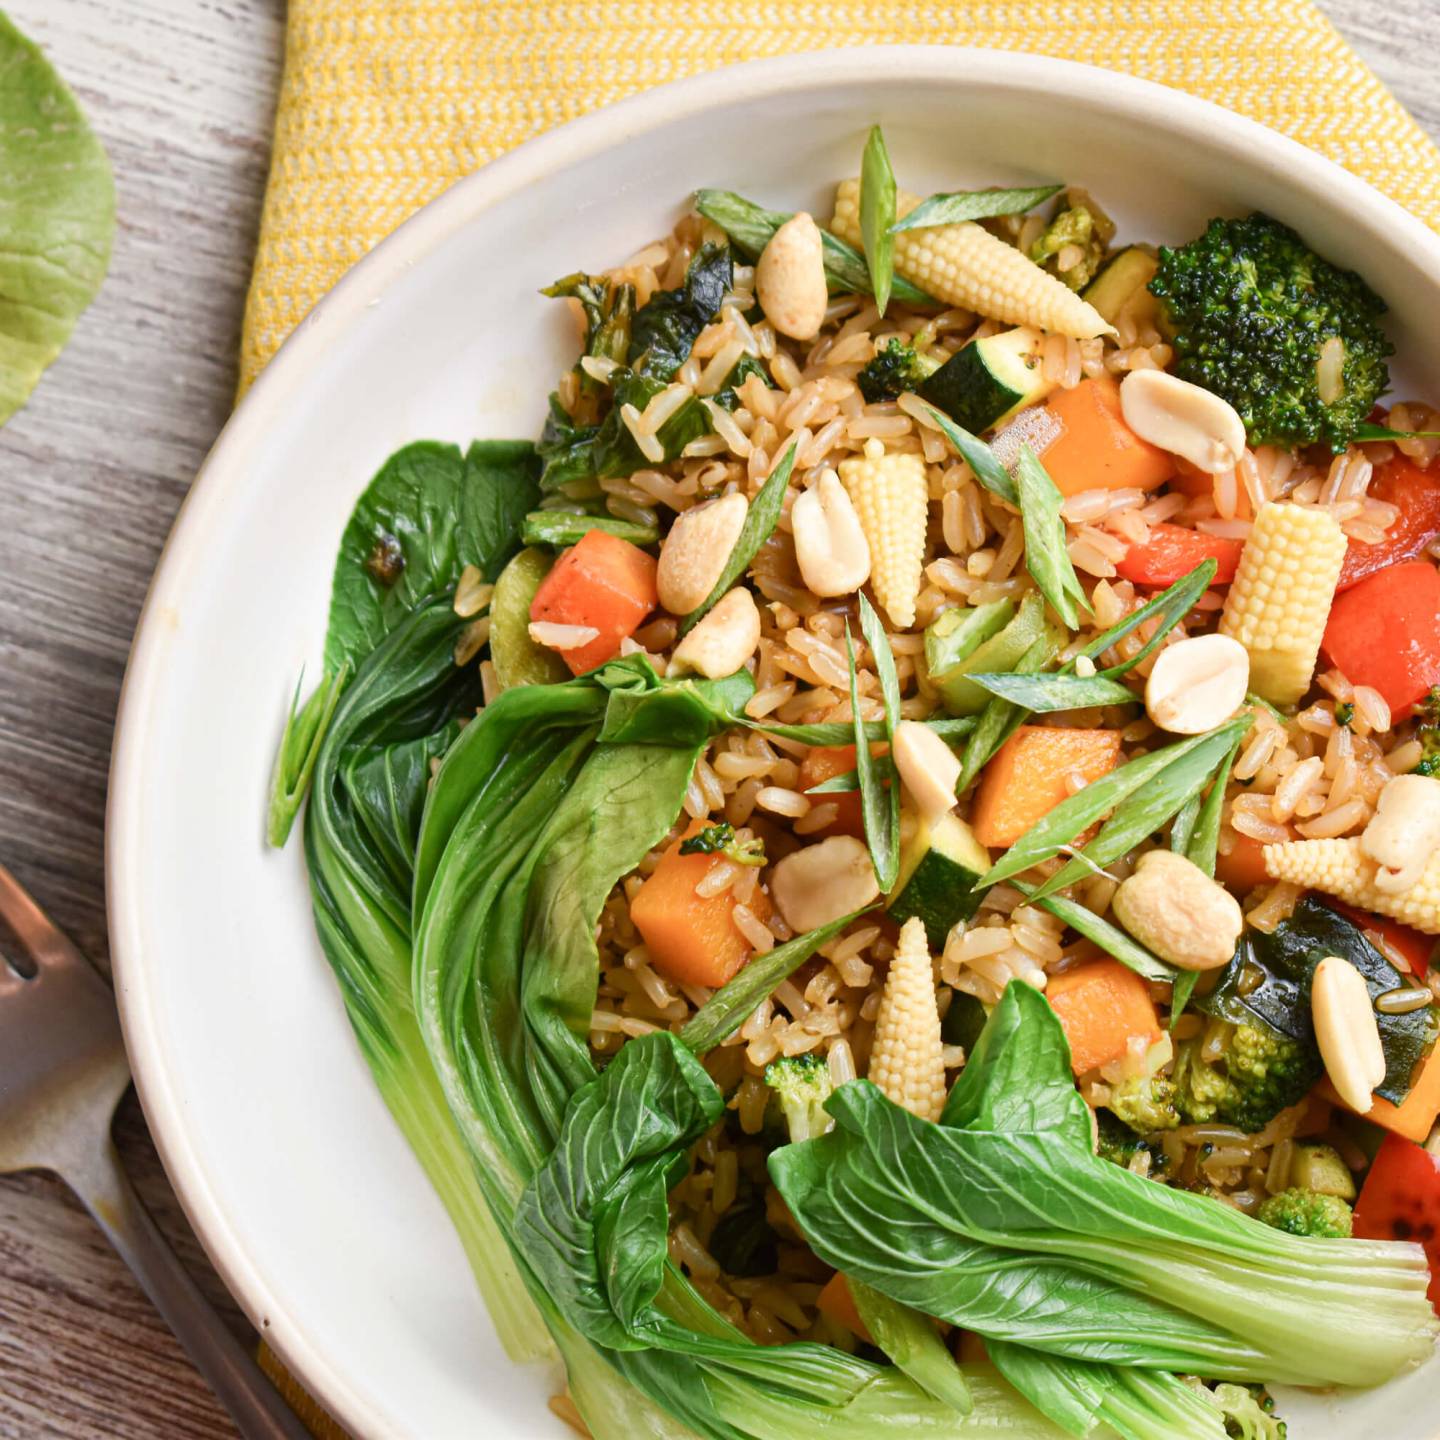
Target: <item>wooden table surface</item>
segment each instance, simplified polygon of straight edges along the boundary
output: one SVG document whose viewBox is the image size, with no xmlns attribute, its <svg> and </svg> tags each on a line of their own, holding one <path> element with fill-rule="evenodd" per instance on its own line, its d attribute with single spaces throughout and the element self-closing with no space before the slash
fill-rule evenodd
<svg viewBox="0 0 1440 1440">
<path fill-rule="evenodd" d="M 109 279 L 69 347 L 23 412 L 0 431 L 0 532 L 8 546 L 0 566 L 0 857 L 89 955 L 107 958 L 102 853 L 105 788 L 113 719 L 131 635 L 154 564 L 185 490 L 230 410 L 241 316 L 267 168 L 269 136 L 282 57 L 283 0 L 4 0 L 12 20 L 43 44 L 81 98 L 113 161 L 119 197 L 119 227 Z M 234 1431 L 130 1277 L 64 1187 L 46 1176 L 0 1178 L 0 1439 L 211 1440 Z M 1440 137 L 1440 98 L 1431 60 L 1440 37 L 1438 0 L 1401 7 L 1375 0 L 1325 0 L 1326 11 L 1432 133 Z M 137 1185 L 193 1270 L 239 1328 L 245 1326 L 184 1225 L 132 1097 L 122 1108 L 117 1138 Z"/>
</svg>

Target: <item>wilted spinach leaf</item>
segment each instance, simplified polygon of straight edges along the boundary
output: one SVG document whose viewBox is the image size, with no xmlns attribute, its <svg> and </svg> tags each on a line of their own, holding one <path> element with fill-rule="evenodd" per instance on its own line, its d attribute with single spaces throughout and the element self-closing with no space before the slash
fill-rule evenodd
<svg viewBox="0 0 1440 1440">
<path fill-rule="evenodd" d="M 325 652 L 326 672 L 335 674 L 346 664 L 356 668 L 385 636 L 423 598 L 451 587 L 466 563 L 494 578 L 517 547 L 523 517 L 538 501 L 536 452 L 529 441 L 476 441 L 464 454 L 455 445 L 418 441 L 389 457 L 359 499 L 343 534 L 335 570 Z"/>
<path fill-rule="evenodd" d="M 645 377 L 668 382 L 676 370 L 688 359 L 697 336 L 718 315 L 723 298 L 733 285 L 733 263 L 729 245 L 704 244 L 691 261 L 683 284 L 675 289 L 658 291 L 634 314 L 627 356 L 632 368 Z"/>
<path fill-rule="evenodd" d="M 634 311 L 635 291 L 632 285 L 613 285 L 604 278 L 577 273 L 566 277 L 545 288 L 541 293 L 552 298 L 569 297 L 577 300 L 586 316 L 586 332 L 582 354 L 623 364 L 627 353 Z M 588 389 L 598 389 L 600 383 L 581 370 L 581 385 Z"/>
<path fill-rule="evenodd" d="M 1363 975 L 1372 999 L 1403 984 L 1403 977 L 1355 925 L 1310 895 L 1270 934 L 1248 930 L 1212 993 L 1193 1002 L 1200 1010 L 1238 1024 L 1260 1023 L 1304 1044 L 1315 1045 L 1310 989 L 1316 967 L 1329 954 L 1348 960 Z M 1438 1026 L 1435 1006 L 1426 1006 L 1409 1014 L 1376 1014 L 1387 1066 L 1384 1083 L 1374 1092 L 1398 1105 L 1409 1091 L 1413 1069 L 1435 1041 Z M 1242 993 L 1242 979 L 1248 984 L 1258 971 L 1259 982 Z"/>
</svg>

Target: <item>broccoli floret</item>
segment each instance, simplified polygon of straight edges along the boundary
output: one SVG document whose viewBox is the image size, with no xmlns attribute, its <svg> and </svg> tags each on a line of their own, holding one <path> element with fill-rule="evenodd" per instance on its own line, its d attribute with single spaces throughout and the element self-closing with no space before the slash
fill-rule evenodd
<svg viewBox="0 0 1440 1440">
<path fill-rule="evenodd" d="M 1137 1154 L 1143 1151 L 1150 1155 L 1149 1173 L 1153 1178 L 1162 1175 L 1170 1163 L 1162 1148 L 1145 1140 L 1108 1109 L 1102 1108 L 1093 1112 L 1096 1120 L 1097 1154 L 1101 1158 L 1128 1169 Z"/>
<path fill-rule="evenodd" d="M 1068 286 L 1077 291 L 1085 287 L 1100 269 L 1105 255 L 1105 243 L 1095 217 L 1084 205 L 1063 209 L 1033 244 L 1029 252 L 1030 259 L 1043 266 Z M 1070 245 L 1080 249 L 1080 257 L 1062 269 L 1059 263 L 1060 254 Z"/>
<path fill-rule="evenodd" d="M 1386 306 L 1356 273 L 1337 268 L 1313 253 L 1293 230 L 1258 212 L 1243 220 L 1212 220 L 1203 235 L 1181 248 L 1161 247 L 1159 269 L 1148 288 L 1164 305 L 1177 356 L 1176 374 L 1225 398 L 1240 414 L 1252 443 L 1306 444 L 1324 441 L 1336 453 L 1343 451 L 1389 383 L 1385 358 L 1394 352 L 1377 321 Z M 1324 343 L 1337 337 L 1344 347 L 1337 396 L 1323 398 L 1317 366 Z"/>
<path fill-rule="evenodd" d="M 1227 1436 L 1239 1440 L 1287 1440 L 1286 1423 L 1274 1415 L 1274 1400 L 1263 1387 L 1253 1387 L 1232 1383 L 1219 1383 L 1209 1393 L 1224 1417 Z"/>
<path fill-rule="evenodd" d="M 755 838 L 741 841 L 737 839 L 733 826 L 727 822 L 720 822 L 703 829 L 681 843 L 679 853 L 683 855 L 721 853 L 735 863 L 747 866 L 762 866 L 766 861 L 763 839 Z"/>
<path fill-rule="evenodd" d="M 1255 1134 L 1277 1114 L 1300 1100 L 1319 1077 L 1320 1065 L 1312 1048 L 1258 1025 L 1237 1025 L 1229 1032 L 1226 1046 L 1213 1064 L 1201 1058 L 1199 1037 L 1180 1044 L 1173 1072 L 1178 1112 L 1187 1123 L 1223 1122 Z"/>
<path fill-rule="evenodd" d="M 1131 1130 L 1142 1135 L 1178 1127 L 1181 1122 L 1176 1105 L 1176 1093 L 1174 1083 L 1165 1077 L 1140 1074 L 1111 1087 L 1109 1109 Z"/>
<path fill-rule="evenodd" d="M 1415 707 L 1417 723 L 1416 737 L 1421 743 L 1423 752 L 1422 757 L 1415 767 L 1414 773 L 1430 776 L 1440 775 L 1440 686 L 1435 686 Z"/>
<path fill-rule="evenodd" d="M 942 362 L 919 354 L 914 348 L 897 338 L 891 338 L 877 352 L 874 357 L 857 375 L 857 383 L 867 404 L 897 399 L 902 393 L 915 390 L 939 368 Z"/>
<path fill-rule="evenodd" d="M 1293 1235 L 1320 1238 L 1349 1238 L 1352 1233 L 1352 1207 L 1338 1196 L 1318 1193 L 1300 1188 L 1291 1188 L 1269 1197 L 1260 1206 L 1256 1216 L 1264 1223 Z"/>
<path fill-rule="evenodd" d="M 828 1064 L 815 1053 L 801 1055 L 784 1057 L 770 1064 L 765 1071 L 765 1082 L 775 1093 L 782 1109 L 791 1142 L 796 1143 L 825 1134 L 833 1127 L 833 1120 L 823 1107 L 834 1088 Z"/>
</svg>

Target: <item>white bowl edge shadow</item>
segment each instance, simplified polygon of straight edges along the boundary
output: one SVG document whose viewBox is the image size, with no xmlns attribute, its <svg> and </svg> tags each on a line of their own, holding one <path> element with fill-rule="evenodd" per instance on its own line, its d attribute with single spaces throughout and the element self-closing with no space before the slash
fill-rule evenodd
<svg viewBox="0 0 1440 1440">
<path fill-rule="evenodd" d="M 357 264 L 296 328 L 219 437 L 177 519 L 146 601 L 122 694 L 108 800 L 107 889 L 115 982 L 137 1087 L 167 1171 L 208 1254 L 261 1333 L 324 1406 L 357 1436 L 419 1436 L 534 1435 L 546 1424 L 544 1376 L 509 1374 L 446 1218 L 375 1094 L 309 924 L 297 833 L 286 856 L 263 852 L 261 826 L 270 759 L 299 666 L 318 657 L 335 544 L 352 501 L 389 451 L 409 439 L 535 434 L 553 378 L 572 360 L 573 338 L 534 291 L 560 273 L 614 262 L 666 227 L 696 185 L 724 185 L 776 206 L 821 202 L 826 183 L 854 170 L 866 127 L 884 121 L 902 183 L 913 190 L 1051 177 L 1090 186 L 1122 223 L 1122 237 L 1184 240 L 1211 214 L 1263 207 L 1298 227 L 1323 254 L 1359 269 L 1391 302 L 1397 348 L 1422 372 L 1440 373 L 1440 343 L 1414 317 L 1440 300 L 1440 238 L 1356 177 L 1274 132 L 1176 90 L 1066 61 L 954 47 L 907 46 L 818 52 L 759 61 L 655 88 L 538 137 L 450 188 Z M 1357 1440 L 1383 1424 L 1394 1440 L 1428 1440 L 1422 1390 L 1436 1387 L 1435 1363 L 1337 1410 L 1321 1397 L 1287 1397 L 1296 1440 Z M 501 358 L 480 337 L 513 311 Z"/>
</svg>

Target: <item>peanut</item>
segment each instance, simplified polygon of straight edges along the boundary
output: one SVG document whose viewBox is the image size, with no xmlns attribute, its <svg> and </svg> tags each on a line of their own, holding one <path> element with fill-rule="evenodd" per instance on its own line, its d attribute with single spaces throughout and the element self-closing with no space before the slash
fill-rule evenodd
<svg viewBox="0 0 1440 1440">
<path fill-rule="evenodd" d="M 1374 883 L 1383 892 L 1397 894 L 1411 889 L 1423 874 L 1432 855 L 1440 846 L 1440 779 L 1404 773 L 1389 780 L 1380 793 L 1375 814 L 1361 836 L 1360 849 L 1378 865 Z"/>
<path fill-rule="evenodd" d="M 868 851 L 863 843 L 852 836 L 833 836 L 783 857 L 773 868 L 770 879 L 770 893 L 785 923 L 798 934 L 812 930 L 872 903 L 880 894 Z"/>
<path fill-rule="evenodd" d="M 1186 460 L 1203 470 L 1213 474 L 1235 468 L 1244 453 L 1246 437 L 1243 421 L 1228 402 L 1209 391 L 1158 369 L 1130 371 L 1120 385 L 1121 410 L 1127 426 L 1143 439 Z"/>
<path fill-rule="evenodd" d="M 1346 1105 L 1361 1115 L 1373 1107 L 1373 1090 L 1385 1079 L 1386 1063 L 1375 1013 L 1364 977 L 1351 963 L 1339 956 L 1325 956 L 1316 968 L 1312 982 L 1312 1012 L 1317 1042 L 1330 1080 Z"/>
<path fill-rule="evenodd" d="M 894 759 L 902 782 L 927 820 L 933 820 L 953 807 L 956 800 L 955 788 L 961 771 L 960 760 L 935 730 L 917 721 L 903 720 L 896 731 L 893 749 Z"/>
<path fill-rule="evenodd" d="M 674 652 L 668 674 L 679 674 L 694 671 L 710 679 L 717 679 L 737 673 L 757 650 L 761 635 L 760 615 L 750 590 L 737 586 L 725 594 L 678 645 Z"/>
<path fill-rule="evenodd" d="M 684 617 L 706 600 L 719 580 L 748 514 L 748 501 L 740 493 L 731 493 L 679 513 L 662 545 L 657 572 L 657 591 L 662 606 L 672 614 Z"/>
<path fill-rule="evenodd" d="M 796 497 L 791 512 L 791 526 L 797 562 L 807 589 L 820 597 L 834 597 L 856 593 L 870 576 L 872 556 L 853 503 L 835 471 L 828 467 L 822 471 L 815 485 Z"/>
<path fill-rule="evenodd" d="M 1146 709 L 1152 721 L 1162 729 L 1179 734 L 1201 734 L 1224 722 L 1242 706 L 1249 683 L 1249 655 L 1241 644 L 1229 636 L 1213 633 L 1183 639 L 1159 651 L 1145 689 Z"/>
<path fill-rule="evenodd" d="M 799 340 L 814 339 L 823 323 L 829 301 L 824 267 L 823 244 L 819 229 L 808 212 L 798 212 L 778 228 L 767 243 L 758 260 L 755 276 L 756 296 L 765 315 L 780 334 Z"/>
<path fill-rule="evenodd" d="M 1112 900 L 1113 913 L 1127 931 L 1161 958 L 1183 970 L 1202 971 L 1218 968 L 1230 961 L 1244 925 L 1239 904 L 1229 892 L 1188 859 L 1166 850 L 1153 850 L 1141 856 L 1132 875 L 1120 884 Z"/>
</svg>

